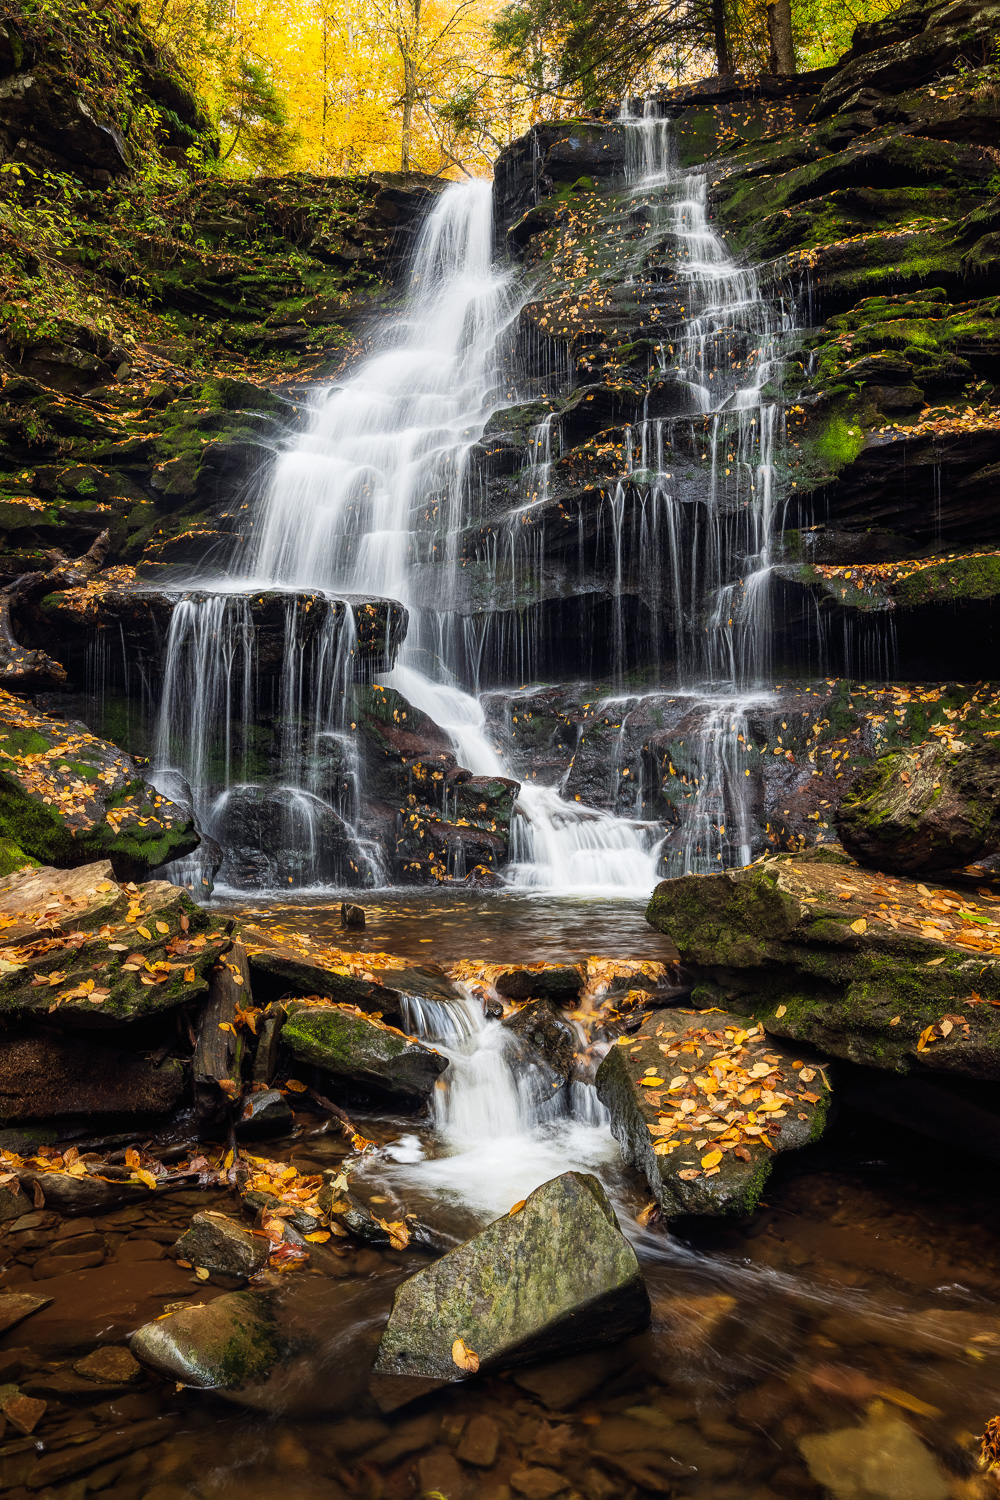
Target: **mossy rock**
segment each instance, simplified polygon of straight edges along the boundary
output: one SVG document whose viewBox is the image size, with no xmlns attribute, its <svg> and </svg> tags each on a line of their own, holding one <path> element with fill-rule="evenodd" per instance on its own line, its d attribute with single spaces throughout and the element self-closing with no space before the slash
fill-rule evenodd
<svg viewBox="0 0 1000 1500">
<path fill-rule="evenodd" d="M 412 1103 L 423 1102 L 433 1090 L 436 1080 L 448 1065 L 445 1057 L 414 1039 L 348 1007 L 307 1005 L 291 1002 L 281 1042 L 298 1061 L 313 1065 L 341 1082 L 390 1094 Z"/>
</svg>

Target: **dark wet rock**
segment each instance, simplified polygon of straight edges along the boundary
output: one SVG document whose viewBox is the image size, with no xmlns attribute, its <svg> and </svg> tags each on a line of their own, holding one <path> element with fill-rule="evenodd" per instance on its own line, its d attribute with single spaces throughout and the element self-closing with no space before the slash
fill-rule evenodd
<svg viewBox="0 0 1000 1500">
<path fill-rule="evenodd" d="M 615 1341 L 646 1326 L 650 1304 L 634 1253 L 622 1234 L 600 1182 L 586 1174 L 568 1172 L 538 1188 L 512 1212 L 407 1281 L 398 1289 L 376 1362 L 372 1390 L 383 1409 L 388 1411 L 430 1390 L 465 1377 L 453 1356 L 459 1340 L 478 1357 L 478 1370 L 486 1373 Z M 588 1246 L 585 1260 L 579 1254 L 580 1245 Z"/>
<path fill-rule="evenodd" d="M 148 1117 L 166 1114 L 179 1102 L 184 1090 L 184 1071 L 180 1060 L 170 1059 L 157 1067 L 142 1055 L 100 1046 L 78 1037 L 50 1033 L 33 1036 L 9 1036 L 0 1052 L 0 1120 L 6 1123 L 56 1119 L 67 1116 L 135 1115 Z"/>
<path fill-rule="evenodd" d="M 289 1205 L 275 1194 L 257 1189 L 251 1189 L 241 1193 L 241 1200 L 244 1211 L 248 1213 L 259 1227 L 276 1210 L 287 1209 Z M 286 1221 L 302 1236 L 312 1233 L 322 1228 L 322 1220 L 299 1206 L 295 1206 Z"/>
<path fill-rule="evenodd" d="M 721 1014 L 692 1019 L 690 1013 L 657 1010 L 646 1017 L 639 1032 L 614 1044 L 599 1068 L 596 1081 L 599 1096 L 611 1113 L 611 1127 L 626 1160 L 643 1172 L 665 1216 L 747 1214 L 754 1210 L 778 1153 L 799 1148 L 820 1137 L 825 1126 L 830 1090 L 821 1071 L 793 1069 L 792 1063 L 801 1060 L 743 1017 Z"/>
<path fill-rule="evenodd" d="M 0 1292 L 0 1333 L 4 1333 L 52 1302 L 52 1297 L 14 1290 Z"/>
<path fill-rule="evenodd" d="M 46 1172 L 27 1167 L 17 1168 L 21 1184 L 31 1196 L 36 1184 L 42 1196 L 44 1206 L 70 1216 L 85 1215 L 148 1199 L 152 1190 L 140 1183 L 105 1179 L 98 1175 L 71 1176 L 59 1171 Z M 94 1170 L 99 1173 L 99 1164 Z"/>
<path fill-rule="evenodd" d="M 237 1135 L 242 1139 L 254 1139 L 284 1135 L 292 1129 L 294 1122 L 293 1112 L 281 1092 L 275 1088 L 253 1093 L 246 1099 L 236 1124 Z"/>
<path fill-rule="evenodd" d="M 527 1049 L 544 1063 L 546 1071 L 553 1075 L 545 1092 L 551 1092 L 553 1085 L 567 1083 L 572 1073 L 576 1055 L 577 1037 L 572 1026 L 548 1000 L 538 1000 L 526 1005 L 501 1023 L 512 1035 L 516 1036 Z"/>
<path fill-rule="evenodd" d="M 282 1035 L 283 1045 L 300 1061 L 312 1064 L 341 1082 L 388 1093 L 411 1102 L 423 1102 L 431 1092 L 437 1079 L 447 1066 L 447 1060 L 433 1049 L 351 1008 L 334 1005 L 309 1006 L 293 1001 L 288 1004 L 288 1017 Z"/>
<path fill-rule="evenodd" d="M 243 1087 L 244 1035 L 236 1023 L 238 1011 L 253 1007 L 246 950 L 240 941 L 234 940 L 226 951 L 223 960 L 211 971 L 208 997 L 199 1019 L 196 1044 L 191 1064 L 195 1112 L 199 1130 L 210 1133 L 213 1127 L 227 1112 L 230 1102 L 239 1099 Z"/>
<path fill-rule="evenodd" d="M 280 1002 L 273 1001 L 265 1007 L 257 1025 L 257 1037 L 253 1065 L 253 1083 L 265 1085 L 269 1093 L 277 1067 L 280 1039 L 280 1032 L 285 1020 L 285 1011 Z M 252 957 L 248 956 L 252 971 Z"/>
<path fill-rule="evenodd" d="M 518 966 L 506 969 L 497 976 L 495 983 L 496 992 L 505 999 L 518 1001 L 531 999 L 551 1001 L 569 1008 L 576 1003 L 583 988 L 584 978 L 579 967 L 539 964 Z"/>
<path fill-rule="evenodd" d="M 43 1489 L 60 1481 L 96 1468 L 117 1458 L 162 1441 L 170 1436 L 176 1427 L 176 1418 L 169 1414 L 131 1423 L 104 1433 L 93 1441 L 46 1454 L 37 1461 L 26 1476 L 30 1488 Z"/>
<path fill-rule="evenodd" d="M 888 871 L 907 873 L 945 869 L 979 860 L 1000 848 L 1000 751 L 991 740 L 957 752 L 932 743 L 911 751 L 901 750 L 880 758 L 858 778 L 834 815 L 838 832 L 847 851 L 866 864 Z"/>
<path fill-rule="evenodd" d="M 69 871 L 42 868 L 0 879 L 0 911 L 7 918 L 0 974 L 0 1012 L 33 1022 L 42 1021 L 66 1028 L 103 1027 L 133 1021 L 190 1001 L 200 1001 L 207 992 L 209 972 L 230 941 L 219 928 L 223 925 L 194 904 L 185 890 L 161 880 L 123 887 L 115 880 L 108 860 Z M 39 941 L 40 932 L 60 935 L 62 942 Z M 160 1084 L 169 1091 L 170 1068 L 166 1068 Z"/>
<path fill-rule="evenodd" d="M 0 869 L 10 871 L 30 861 L 50 865 L 74 866 L 109 857 L 121 879 L 142 879 L 151 868 L 196 849 L 199 840 L 190 817 L 143 780 L 130 756 L 90 732 L 83 723 L 54 719 L 7 693 L 0 694 Z"/>
<path fill-rule="evenodd" d="M 811 1043 L 828 1054 L 875 1067 L 905 1072 L 915 1066 L 987 1079 L 1000 1078 L 1000 1019 L 990 999 L 1000 1000 L 1000 926 L 994 905 L 981 898 L 866 870 L 829 851 L 820 849 L 799 855 L 779 855 L 742 870 L 660 882 L 646 912 L 651 925 L 672 938 L 694 980 L 693 1003 L 753 1015 L 773 1037 Z"/>
<path fill-rule="evenodd" d="M 25 1195 L 16 1178 L 10 1178 L 5 1181 L 0 1181 L 0 1224 L 18 1220 L 30 1212 L 32 1206 L 30 1201 Z"/>
<path fill-rule="evenodd" d="M 366 924 L 365 909 L 357 904 L 347 902 L 343 902 L 341 906 L 341 923 L 345 928 L 363 930 Z"/>
<path fill-rule="evenodd" d="M 189 1261 L 196 1267 L 225 1275 L 251 1277 L 266 1265 L 269 1257 L 270 1245 L 266 1235 L 249 1230 L 226 1214 L 210 1210 L 195 1215 L 190 1228 L 176 1243 L 175 1250 L 177 1258 Z"/>
<path fill-rule="evenodd" d="M 129 1342 L 132 1355 L 143 1365 L 176 1382 L 202 1389 L 218 1389 L 225 1392 L 262 1380 L 289 1352 L 274 1316 L 273 1298 L 268 1294 L 250 1291 L 225 1294 L 206 1304 L 185 1308 L 141 1327 Z"/>
</svg>

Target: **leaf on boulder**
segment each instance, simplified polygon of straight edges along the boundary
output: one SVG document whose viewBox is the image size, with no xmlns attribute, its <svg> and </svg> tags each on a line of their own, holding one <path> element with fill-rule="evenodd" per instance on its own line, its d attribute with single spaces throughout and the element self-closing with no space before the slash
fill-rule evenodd
<svg viewBox="0 0 1000 1500">
<path fill-rule="evenodd" d="M 480 1361 L 477 1352 L 467 1347 L 463 1339 L 459 1337 L 454 1340 L 451 1352 L 453 1362 L 463 1371 L 474 1374 L 479 1370 Z"/>
</svg>

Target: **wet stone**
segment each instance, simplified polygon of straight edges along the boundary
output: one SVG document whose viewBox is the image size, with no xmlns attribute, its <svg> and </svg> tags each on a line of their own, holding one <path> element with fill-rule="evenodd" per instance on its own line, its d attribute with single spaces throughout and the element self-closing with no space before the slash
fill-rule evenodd
<svg viewBox="0 0 1000 1500">
<path fill-rule="evenodd" d="M 251 1382 L 265 1378 L 286 1352 L 267 1296 L 253 1292 L 235 1292 L 221 1295 L 208 1304 L 183 1309 L 142 1326 L 131 1339 L 131 1352 L 141 1363 L 178 1382 L 195 1387 L 235 1390 Z"/>
<path fill-rule="evenodd" d="M 175 1244 L 177 1257 L 212 1272 L 230 1276 L 250 1277 L 265 1266 L 269 1258 L 270 1244 L 266 1235 L 255 1233 L 225 1214 L 217 1211 L 209 1211 L 195 1215 L 190 1228 Z"/>
<path fill-rule="evenodd" d="M 437 1079 L 447 1066 L 447 1060 L 433 1049 L 346 1006 L 307 1006 L 291 1001 L 281 1039 L 294 1058 L 317 1066 L 337 1080 L 379 1090 L 413 1102 L 421 1102 L 429 1096 Z"/>
<path fill-rule="evenodd" d="M 31 1202 L 22 1190 L 16 1177 L 0 1183 L 0 1222 L 16 1221 L 30 1214 Z"/>
<path fill-rule="evenodd" d="M 253 1094 L 245 1101 L 241 1115 L 236 1126 L 237 1135 L 242 1139 L 251 1139 L 278 1136 L 288 1133 L 294 1125 L 294 1114 L 281 1092 L 275 1088 Z"/>
<path fill-rule="evenodd" d="M 5 1418 L 17 1431 L 26 1436 L 31 1434 L 47 1410 L 47 1401 L 26 1395 L 16 1389 L 0 1403 L 0 1410 Z"/>
<path fill-rule="evenodd" d="M 526 1500 L 547 1500 L 569 1489 L 569 1480 L 551 1469 L 542 1467 L 533 1467 L 516 1470 L 511 1474 L 510 1483 L 512 1490 Z"/>
<path fill-rule="evenodd" d="M 0 1293 L 0 1334 L 51 1303 L 53 1298 L 26 1292 L 13 1291 Z"/>
<path fill-rule="evenodd" d="M 496 1459 L 500 1437 L 500 1429 L 496 1420 L 485 1414 L 473 1416 L 465 1428 L 456 1451 L 458 1458 L 464 1462 L 485 1468 L 492 1466 Z"/>
</svg>

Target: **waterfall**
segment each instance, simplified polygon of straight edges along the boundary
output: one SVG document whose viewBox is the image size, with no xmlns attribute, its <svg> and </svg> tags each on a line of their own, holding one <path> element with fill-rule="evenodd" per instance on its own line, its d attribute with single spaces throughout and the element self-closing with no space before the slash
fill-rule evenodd
<svg viewBox="0 0 1000 1500">
<path fill-rule="evenodd" d="M 487 513 L 476 451 L 492 415 L 520 398 L 514 355 L 519 315 L 531 288 L 493 258 L 492 185 L 474 181 L 445 186 L 424 223 L 412 263 L 407 311 L 380 334 L 371 353 L 313 403 L 306 429 L 281 452 L 253 519 L 246 574 L 184 596 L 173 610 L 155 739 L 154 775 L 165 791 L 192 808 L 203 831 L 226 851 L 223 880 L 244 888 L 385 880 L 376 849 L 360 835 L 356 727 L 347 712 L 358 661 L 350 597 L 398 600 L 409 612 L 408 633 L 394 670 L 382 678 L 450 735 L 458 763 L 479 776 L 509 776 L 475 693 L 480 664 L 504 630 L 518 631 L 525 577 L 543 577 L 546 517 L 560 440 L 558 412 L 541 416 L 530 437 L 525 496 L 493 543 L 489 609 L 470 615 L 463 576 L 465 535 Z M 603 503 L 596 545 L 610 577 L 609 654 L 621 681 L 626 657 L 626 569 L 669 552 L 668 567 L 647 582 L 653 606 L 674 618 L 676 676 L 686 693 L 701 683 L 723 707 L 703 719 L 700 770 L 690 784 L 713 792 L 703 808 L 694 794 L 680 808 L 688 860 L 747 858 L 752 839 L 747 815 L 712 811 L 735 764 L 739 703 L 722 700 L 767 675 L 776 505 L 773 463 L 780 407 L 767 396 L 792 319 L 787 309 L 763 299 L 753 270 L 738 267 L 708 221 L 705 175 L 676 168 L 671 125 L 648 100 L 641 116 L 624 115 L 630 185 L 672 237 L 683 307 L 661 350 L 660 377 L 678 391 L 683 417 L 644 417 L 626 431 L 627 474 Z M 515 808 L 508 881 L 520 889 L 646 894 L 661 868 L 663 824 L 618 815 L 566 799 L 556 787 L 524 783 Z M 266 603 L 285 612 L 263 653 L 258 612 Z M 700 456 L 699 484 L 689 493 L 676 477 L 691 448 Z M 523 646 L 526 667 L 544 625 L 538 608 Z M 260 752 L 254 726 L 264 717 L 276 749 Z"/>
</svg>

